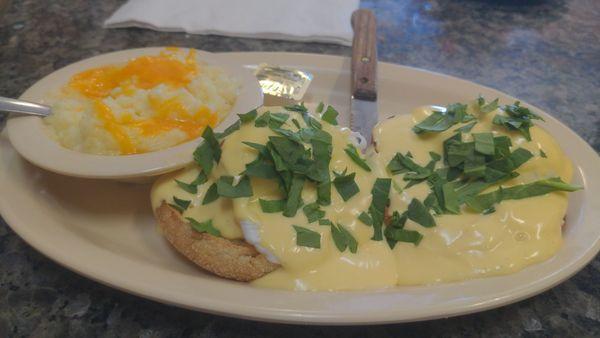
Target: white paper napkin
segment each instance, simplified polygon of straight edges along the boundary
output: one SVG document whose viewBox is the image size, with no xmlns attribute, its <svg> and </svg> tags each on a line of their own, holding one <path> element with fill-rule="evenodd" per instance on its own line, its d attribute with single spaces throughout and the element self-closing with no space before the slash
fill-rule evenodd
<svg viewBox="0 0 600 338">
<path fill-rule="evenodd" d="M 193 34 L 212 34 L 255 38 L 326 42 L 335 43 L 350 46 L 352 41 L 352 30 L 350 20 L 352 12 L 358 8 L 360 0 L 162 0 L 129 0 L 104 22 L 105 28 L 139 27 L 162 31 L 182 31 Z"/>
</svg>

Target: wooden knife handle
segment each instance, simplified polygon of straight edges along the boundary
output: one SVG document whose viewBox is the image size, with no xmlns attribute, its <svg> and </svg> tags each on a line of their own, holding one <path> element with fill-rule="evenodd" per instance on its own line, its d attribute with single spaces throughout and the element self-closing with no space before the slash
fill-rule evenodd
<svg viewBox="0 0 600 338">
<path fill-rule="evenodd" d="M 372 101 L 377 99 L 376 83 L 377 71 L 376 23 L 375 16 L 371 10 L 364 9 L 360 9 L 353 12 L 351 21 L 354 32 L 352 51 L 352 59 L 351 68 L 352 74 L 351 81 L 351 88 L 353 97 L 357 99 Z"/>
</svg>

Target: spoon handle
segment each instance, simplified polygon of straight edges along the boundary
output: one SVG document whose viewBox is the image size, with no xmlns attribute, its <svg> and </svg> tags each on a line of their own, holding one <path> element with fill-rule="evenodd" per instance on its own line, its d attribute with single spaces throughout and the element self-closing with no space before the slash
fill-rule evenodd
<svg viewBox="0 0 600 338">
<path fill-rule="evenodd" d="M 5 112 L 16 113 L 20 114 L 40 116 L 44 117 L 51 114 L 51 107 L 44 105 L 39 104 L 26 101 L 3 97 L 0 97 L 0 111 Z"/>
</svg>

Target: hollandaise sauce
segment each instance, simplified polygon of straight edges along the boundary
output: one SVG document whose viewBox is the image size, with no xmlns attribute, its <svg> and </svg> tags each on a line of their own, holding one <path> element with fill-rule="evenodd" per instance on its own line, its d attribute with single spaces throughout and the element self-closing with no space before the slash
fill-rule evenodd
<svg viewBox="0 0 600 338">
<path fill-rule="evenodd" d="M 562 245 L 561 230 L 567 208 L 567 192 L 579 189 L 571 185 L 572 165 L 554 138 L 534 123 L 539 117 L 517 103 L 500 108 L 495 101 L 488 103 L 480 99 L 472 103 L 451 105 L 441 110 L 426 106 L 378 123 L 373 133 L 374 145 L 362 153 L 355 144 L 353 132 L 337 125 L 335 109 L 319 107 L 313 116 L 302 106 L 286 107 L 267 107 L 246 114 L 224 135 L 204 134 L 206 142 L 197 150 L 196 164 L 187 169 L 161 178 L 154 186 L 151 197 L 154 210 L 165 201 L 181 212 L 183 217 L 205 223 L 215 233 L 229 239 L 245 239 L 281 268 L 252 282 L 256 286 L 297 290 L 350 290 L 439 283 L 512 273 L 552 257 Z M 212 157 L 199 156 L 208 151 Z"/>
</svg>

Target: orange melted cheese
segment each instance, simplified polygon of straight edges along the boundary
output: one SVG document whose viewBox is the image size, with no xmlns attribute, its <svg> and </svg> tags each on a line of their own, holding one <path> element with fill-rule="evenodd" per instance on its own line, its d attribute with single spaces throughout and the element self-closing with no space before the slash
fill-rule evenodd
<svg viewBox="0 0 600 338">
<path fill-rule="evenodd" d="M 166 85 L 172 88 L 179 88 L 187 86 L 198 72 L 199 68 L 194 50 L 190 50 L 184 60 L 177 59 L 174 54 L 179 49 L 175 48 L 170 48 L 156 56 L 143 56 L 133 59 L 121 66 L 107 66 L 90 69 L 74 75 L 67 86 L 93 101 L 94 112 L 106 131 L 112 136 L 117 143 L 121 154 L 134 154 L 145 150 L 136 148 L 127 128 L 135 128 L 142 136 L 153 136 L 177 129 L 187 134 L 185 141 L 198 137 L 206 126 L 214 127 L 218 121 L 218 115 L 207 107 L 200 107 L 197 111 L 191 112 L 186 108 L 178 97 L 162 100 L 149 96 L 149 104 L 153 113 L 151 118 L 143 119 L 136 119 L 128 113 L 117 119 L 109 107 L 102 100 L 110 96 L 117 97 L 121 95 L 131 96 L 139 89 L 150 89 L 162 84 Z M 119 94 L 111 95 L 116 88 L 122 89 Z"/>
</svg>

